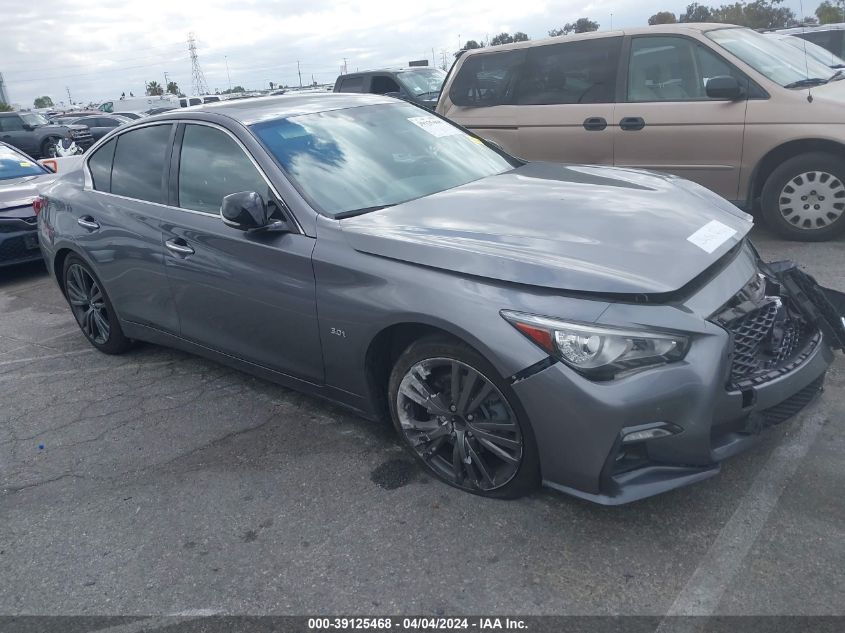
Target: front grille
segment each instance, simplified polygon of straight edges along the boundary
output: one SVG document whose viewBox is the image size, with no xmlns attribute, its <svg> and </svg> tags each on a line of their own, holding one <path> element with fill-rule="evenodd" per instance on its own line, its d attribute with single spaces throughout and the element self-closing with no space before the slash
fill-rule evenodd
<svg viewBox="0 0 845 633">
<path fill-rule="evenodd" d="M 798 413 L 813 400 L 813 399 L 822 389 L 825 375 L 823 374 L 805 388 L 797 392 L 782 402 L 768 409 L 762 411 L 765 426 L 771 426 L 776 425 L 792 417 Z"/>
<path fill-rule="evenodd" d="M 805 326 L 804 322 L 793 316 L 784 300 L 778 297 L 769 297 L 761 306 L 725 324 L 732 336 L 733 344 L 733 352 L 730 375 L 730 388 L 741 388 L 765 381 L 772 370 L 778 370 L 789 366 L 801 351 L 816 339 L 811 330 Z"/>
</svg>

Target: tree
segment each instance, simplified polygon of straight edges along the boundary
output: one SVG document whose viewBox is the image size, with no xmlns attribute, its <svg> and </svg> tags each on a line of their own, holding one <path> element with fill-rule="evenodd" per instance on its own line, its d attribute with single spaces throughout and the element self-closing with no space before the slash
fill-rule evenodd
<svg viewBox="0 0 845 633">
<path fill-rule="evenodd" d="M 34 108 L 47 108 L 51 107 L 55 104 L 49 96 L 44 96 L 34 99 Z"/>
<path fill-rule="evenodd" d="M 522 32 L 515 32 L 513 36 L 513 41 L 516 42 L 528 41 L 530 39 L 529 37 L 526 33 Z"/>
<path fill-rule="evenodd" d="M 561 28 L 553 29 L 549 31 L 549 37 L 555 37 L 572 33 L 580 33 L 598 31 L 600 24 L 588 18 L 578 18 L 575 22 L 567 23 Z"/>
<path fill-rule="evenodd" d="M 784 0 L 755 0 L 748 3 L 740 1 L 708 9 L 709 15 L 705 21 L 734 24 L 755 29 L 773 29 L 786 27 L 796 23 L 794 11 L 781 5 Z"/>
<path fill-rule="evenodd" d="M 490 45 L 493 46 L 512 43 L 514 39 L 509 33 L 503 32 L 496 36 L 490 41 Z"/>
<path fill-rule="evenodd" d="M 468 40 L 462 49 L 461 49 L 453 55 L 457 58 L 461 56 L 465 51 L 475 49 L 483 48 L 485 45 L 474 40 Z"/>
<path fill-rule="evenodd" d="M 166 88 L 166 92 L 174 95 L 178 95 L 180 91 L 176 82 L 174 81 L 168 81 Z"/>
<path fill-rule="evenodd" d="M 707 22 L 712 21 L 711 11 L 710 8 L 699 4 L 696 2 L 691 3 L 693 4 L 688 5 L 684 14 L 680 16 L 679 22 L 683 23 L 698 22 Z"/>
<path fill-rule="evenodd" d="M 648 25 L 672 24 L 676 23 L 677 19 L 674 13 L 667 11 L 661 11 L 651 16 L 648 20 Z"/>
<path fill-rule="evenodd" d="M 830 2 L 829 0 L 825 0 L 815 9 L 815 14 L 820 24 L 836 23 L 845 20 L 843 16 L 845 13 L 842 8 L 838 7 L 839 1 L 835 4 Z"/>
<path fill-rule="evenodd" d="M 146 94 L 149 96 L 162 96 L 164 92 L 162 86 L 156 81 L 151 81 L 146 84 Z"/>
<path fill-rule="evenodd" d="M 9 105 L 3 102 L 0 102 L 0 112 L 9 112 L 13 111 L 13 108 Z"/>
<path fill-rule="evenodd" d="M 240 93 L 245 92 L 245 88 L 239 85 L 236 85 L 235 87 L 228 89 L 222 91 L 222 94 L 227 94 Z"/>
</svg>

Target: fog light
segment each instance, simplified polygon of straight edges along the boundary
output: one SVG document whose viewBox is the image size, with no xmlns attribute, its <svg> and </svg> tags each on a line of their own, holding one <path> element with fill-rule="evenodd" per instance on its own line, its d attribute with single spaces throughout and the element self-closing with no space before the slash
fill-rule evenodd
<svg viewBox="0 0 845 633">
<path fill-rule="evenodd" d="M 674 425 L 664 422 L 628 427 L 622 429 L 622 442 L 625 444 L 644 441 L 672 435 L 679 433 L 681 429 Z"/>
</svg>

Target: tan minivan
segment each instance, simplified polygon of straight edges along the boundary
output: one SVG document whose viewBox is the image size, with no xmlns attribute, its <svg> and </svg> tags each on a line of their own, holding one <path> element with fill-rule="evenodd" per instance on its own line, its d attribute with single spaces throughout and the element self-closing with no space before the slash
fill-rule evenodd
<svg viewBox="0 0 845 633">
<path fill-rule="evenodd" d="M 786 238 L 820 242 L 845 232 L 845 83 L 843 74 L 806 57 L 796 48 L 745 28 L 716 24 L 678 24 L 596 33 L 589 33 L 468 51 L 456 61 L 444 84 L 436 111 L 526 160 L 604 164 L 664 171 L 697 181 L 748 211 L 759 209 L 768 225 Z"/>
</svg>

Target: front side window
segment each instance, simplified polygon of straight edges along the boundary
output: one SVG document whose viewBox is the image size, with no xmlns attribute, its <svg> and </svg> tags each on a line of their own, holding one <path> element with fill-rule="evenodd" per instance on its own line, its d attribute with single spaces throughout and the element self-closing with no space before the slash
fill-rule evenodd
<svg viewBox="0 0 845 633">
<path fill-rule="evenodd" d="M 20 131 L 24 130 L 22 119 L 18 116 L 14 116 L 0 117 L 0 131 L 9 132 Z"/>
<path fill-rule="evenodd" d="M 632 41 L 628 78 L 628 101 L 639 102 L 707 100 L 706 85 L 711 77 L 732 75 L 742 82 L 747 83 L 729 64 L 700 44 L 690 39 L 677 37 L 636 37 Z"/>
<path fill-rule="evenodd" d="M 615 100 L 616 77 L 622 37 L 592 39 L 535 47 L 530 50 L 517 81 L 515 103 L 522 105 L 565 104 L 584 103 L 609 103 Z"/>
<path fill-rule="evenodd" d="M 98 191 L 111 192 L 111 176 L 113 159 L 116 145 L 116 140 L 111 140 L 96 150 L 88 161 L 88 165 L 93 181 L 93 188 Z"/>
<path fill-rule="evenodd" d="M 0 145 L 0 181 L 31 176 L 45 175 L 49 172 L 38 164 L 34 162 L 24 155 L 6 146 Z"/>
<path fill-rule="evenodd" d="M 133 130 L 118 136 L 114 158 L 111 180 L 111 193 L 156 203 L 165 203 L 166 199 L 162 185 L 166 157 L 172 126 L 173 125 L 154 125 Z"/>
<path fill-rule="evenodd" d="M 382 75 L 372 76 L 371 81 L 370 92 L 376 94 L 398 93 L 400 90 L 399 85 L 391 77 Z"/>
<path fill-rule="evenodd" d="M 721 28 L 705 32 L 708 38 L 771 80 L 787 88 L 799 88 L 813 83 L 820 84 L 827 83 L 833 73 L 829 67 L 810 58 L 794 47 L 746 28 Z"/>
<path fill-rule="evenodd" d="M 223 131 L 210 127 L 199 125 L 186 125 L 179 163 L 179 207 L 214 214 L 219 213 L 223 198 L 229 194 L 241 192 L 257 192 L 267 202 L 270 198 L 269 186 L 238 144 Z"/>
<path fill-rule="evenodd" d="M 339 91 L 341 92 L 354 93 L 359 93 L 363 92 L 363 78 L 361 75 L 356 77 L 346 78 L 341 80 Z"/>
<path fill-rule="evenodd" d="M 449 96 L 454 105 L 476 107 L 502 105 L 510 102 L 515 83 L 526 55 L 525 50 L 512 50 L 499 53 L 483 53 L 469 56 L 460 68 L 450 88 Z"/>
<path fill-rule="evenodd" d="M 402 103 L 358 107 L 296 116 L 253 124 L 251 129 L 277 161 L 293 182 L 317 210 L 335 217 L 358 213 L 419 198 L 512 169 L 516 164 L 456 126 L 418 107 Z"/>
</svg>

